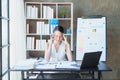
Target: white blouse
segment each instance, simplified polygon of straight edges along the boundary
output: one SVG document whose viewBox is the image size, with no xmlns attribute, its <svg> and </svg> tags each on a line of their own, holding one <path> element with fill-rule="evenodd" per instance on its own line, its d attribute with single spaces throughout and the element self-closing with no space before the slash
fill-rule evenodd
<svg viewBox="0 0 120 80">
<path fill-rule="evenodd" d="M 66 57 L 65 45 L 66 44 L 62 42 L 59 47 L 58 52 L 57 51 L 54 44 L 52 44 L 52 48 L 50 61 L 66 61 L 67 60 Z"/>
</svg>

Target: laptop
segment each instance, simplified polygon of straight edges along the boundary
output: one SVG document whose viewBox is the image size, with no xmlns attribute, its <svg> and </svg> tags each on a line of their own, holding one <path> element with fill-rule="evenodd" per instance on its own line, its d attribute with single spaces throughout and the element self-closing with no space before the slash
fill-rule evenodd
<svg viewBox="0 0 120 80">
<path fill-rule="evenodd" d="M 102 51 L 99 51 L 95 52 L 88 52 L 84 54 L 83 59 L 81 65 L 80 69 L 81 68 L 92 68 L 97 67 L 97 66 L 99 63 L 100 58 L 102 53 Z"/>
</svg>

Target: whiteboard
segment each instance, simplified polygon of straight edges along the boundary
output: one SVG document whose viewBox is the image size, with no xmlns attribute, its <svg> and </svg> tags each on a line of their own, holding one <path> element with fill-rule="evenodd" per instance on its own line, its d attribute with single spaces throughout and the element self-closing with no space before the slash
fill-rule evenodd
<svg viewBox="0 0 120 80">
<path fill-rule="evenodd" d="M 82 60 L 83 58 L 84 53 L 89 52 L 102 51 L 102 55 L 101 56 L 100 61 L 106 61 L 106 17 L 101 17 L 99 18 L 77 18 L 77 29 L 76 44 L 76 60 Z"/>
</svg>

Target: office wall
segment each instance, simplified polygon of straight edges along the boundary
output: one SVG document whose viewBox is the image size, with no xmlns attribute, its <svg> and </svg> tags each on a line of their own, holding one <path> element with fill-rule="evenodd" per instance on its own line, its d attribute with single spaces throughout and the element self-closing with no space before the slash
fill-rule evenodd
<svg viewBox="0 0 120 80">
<path fill-rule="evenodd" d="M 120 33 L 120 4 L 119 6 L 120 0 L 24 0 L 27 1 L 43 1 L 48 2 L 46 1 L 53 2 L 60 2 L 58 1 L 63 2 L 63 1 L 66 2 L 73 2 L 74 4 L 74 44 L 76 40 L 75 36 L 76 38 L 76 26 L 77 22 L 76 24 L 77 17 L 89 15 L 102 15 L 107 17 L 107 52 L 108 50 L 107 57 L 107 64 L 112 68 L 112 72 L 104 72 L 103 78 L 106 79 L 120 79 L 120 57 L 119 59 L 120 53 L 120 35 L 119 37 Z"/>
<path fill-rule="evenodd" d="M 24 15 L 24 1 L 22 0 L 9 0 L 10 2 L 10 65 L 11 67 L 18 63 L 20 61 L 25 60 L 26 56 L 25 45 L 25 24 L 24 20 L 25 22 Z M 10 80 L 21 80 L 21 73 L 11 72 L 10 76 Z"/>
</svg>

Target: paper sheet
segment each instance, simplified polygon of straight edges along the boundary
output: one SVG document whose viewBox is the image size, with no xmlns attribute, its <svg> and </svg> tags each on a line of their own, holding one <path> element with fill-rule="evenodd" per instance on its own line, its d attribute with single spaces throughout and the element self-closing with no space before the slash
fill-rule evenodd
<svg viewBox="0 0 120 80">
<path fill-rule="evenodd" d="M 15 70 L 22 70 L 35 69 L 56 69 L 61 68 L 61 69 L 63 68 L 66 69 L 64 68 L 69 69 L 80 69 L 80 65 L 77 65 L 79 64 L 74 61 L 67 61 L 53 62 L 40 61 L 33 59 L 28 59 L 25 61 L 20 62 L 12 68 Z"/>
</svg>

